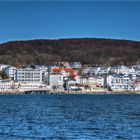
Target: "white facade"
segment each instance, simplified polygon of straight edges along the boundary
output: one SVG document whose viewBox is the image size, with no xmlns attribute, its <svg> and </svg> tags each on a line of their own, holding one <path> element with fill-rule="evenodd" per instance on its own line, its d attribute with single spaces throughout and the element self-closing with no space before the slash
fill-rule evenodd
<svg viewBox="0 0 140 140">
<path fill-rule="evenodd" d="M 63 69 L 60 73 L 64 76 L 62 77 L 68 77 L 70 74 L 71 73 L 65 72 Z"/>
<path fill-rule="evenodd" d="M 135 69 L 135 74 L 139 76 L 140 76 L 140 67 L 133 68 Z"/>
<path fill-rule="evenodd" d="M 15 81 L 5 80 L 0 80 L 0 91 L 6 91 L 7 90 L 8 91 L 13 90 L 18 88 L 18 83 L 13 82 Z"/>
<path fill-rule="evenodd" d="M 9 78 L 13 78 L 14 79 L 16 71 L 17 68 L 11 66 L 4 69 L 4 70 L 6 74 Z"/>
<path fill-rule="evenodd" d="M 111 68 L 100 67 L 100 68 L 97 73 L 99 74 L 97 75 L 105 75 L 109 73 L 110 69 Z"/>
<path fill-rule="evenodd" d="M 95 77 L 81 77 L 80 80 L 80 84 L 84 85 L 95 86 L 104 86 L 104 78 L 102 77 L 97 76 Z"/>
<path fill-rule="evenodd" d="M 137 83 L 135 86 L 135 91 L 140 91 L 140 83 Z"/>
<path fill-rule="evenodd" d="M 35 69 L 38 69 L 47 71 L 48 69 L 48 67 L 44 65 L 35 65 Z"/>
<path fill-rule="evenodd" d="M 136 77 L 138 78 L 135 80 L 135 91 L 140 91 L 140 77 Z"/>
<path fill-rule="evenodd" d="M 79 62 L 73 62 L 69 65 L 73 68 L 78 69 L 82 68 L 82 64 Z"/>
<path fill-rule="evenodd" d="M 110 73 L 113 74 L 129 74 L 130 69 L 126 66 L 118 66 L 114 67 L 111 67 L 110 69 Z"/>
<path fill-rule="evenodd" d="M 71 90 L 71 87 L 75 87 L 76 81 L 74 80 L 69 80 L 68 82 L 67 80 L 66 88 L 67 90 Z"/>
<path fill-rule="evenodd" d="M 26 91 L 31 90 L 36 90 L 34 89 L 38 90 L 42 89 L 46 89 L 46 85 L 41 83 L 33 82 L 21 82 L 23 83 L 19 83 L 19 88 L 18 86 L 20 92 L 21 91 L 25 91 L 28 90 Z"/>
<path fill-rule="evenodd" d="M 83 74 L 87 74 L 90 73 L 90 67 L 85 67 L 87 68 L 83 68 L 82 71 Z"/>
<path fill-rule="evenodd" d="M 79 84 L 76 84 L 78 83 L 74 80 L 69 80 L 68 82 L 67 80 L 66 88 L 67 90 L 72 91 L 83 91 L 84 89 L 84 87 Z"/>
<path fill-rule="evenodd" d="M 5 64 L 4 64 L 0 64 L 0 71 L 4 70 L 6 68 L 10 66 Z"/>
<path fill-rule="evenodd" d="M 17 69 L 16 71 L 16 75 L 14 80 L 21 82 L 38 82 L 42 83 L 43 81 L 43 77 L 42 72 L 43 74 L 42 70 L 38 69 L 28 68 L 24 68 L 22 69 Z"/>
<path fill-rule="evenodd" d="M 106 82 L 106 86 L 110 87 L 112 90 L 119 90 L 117 91 L 122 90 L 133 90 L 133 82 L 130 76 L 126 75 L 110 75 L 109 77 L 108 75 Z"/>
<path fill-rule="evenodd" d="M 50 85 L 53 89 L 53 87 L 58 87 L 59 86 L 63 87 L 64 82 L 63 79 L 63 75 L 60 73 L 49 73 L 47 79 L 49 87 Z"/>
<path fill-rule="evenodd" d="M 96 75 L 98 74 L 100 69 L 102 68 L 98 67 L 94 66 L 96 67 L 91 67 L 90 69 L 90 73 Z"/>
</svg>

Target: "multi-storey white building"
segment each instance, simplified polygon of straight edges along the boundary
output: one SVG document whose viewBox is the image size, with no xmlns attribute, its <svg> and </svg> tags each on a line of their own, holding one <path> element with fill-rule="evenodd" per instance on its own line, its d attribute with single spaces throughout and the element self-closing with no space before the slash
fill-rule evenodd
<svg viewBox="0 0 140 140">
<path fill-rule="evenodd" d="M 111 75 L 107 77 L 106 82 L 106 86 L 110 87 L 112 90 L 119 90 L 117 91 L 122 90 L 133 90 L 133 82 L 132 77 L 131 77 L 128 75 Z"/>
<path fill-rule="evenodd" d="M 4 69 L 4 70 L 6 74 L 9 78 L 13 78 L 14 79 L 16 71 L 17 68 L 12 66 L 10 66 Z"/>
<path fill-rule="evenodd" d="M 58 87 L 62 88 L 64 84 L 63 75 L 60 73 L 54 73 L 52 72 L 48 74 L 46 78 L 46 80 L 49 86 L 51 86 L 52 88 L 56 87 L 54 88 L 60 88 Z"/>
<path fill-rule="evenodd" d="M 43 81 L 43 71 L 39 69 L 27 68 L 20 68 L 22 69 L 17 69 L 16 71 L 16 75 L 14 80 L 21 82 L 37 82 L 40 83 L 38 82 L 42 83 Z"/>
</svg>

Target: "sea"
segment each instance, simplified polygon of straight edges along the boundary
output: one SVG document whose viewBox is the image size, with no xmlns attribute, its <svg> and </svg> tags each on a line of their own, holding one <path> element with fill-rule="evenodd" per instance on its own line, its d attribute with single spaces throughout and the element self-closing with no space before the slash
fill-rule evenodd
<svg viewBox="0 0 140 140">
<path fill-rule="evenodd" d="M 0 140 L 140 140 L 140 95 L 136 94 L 73 94 L 39 94 L 35 93 L 33 94 L 24 94 L 20 95 L 3 94 L 0 95 Z"/>
</svg>

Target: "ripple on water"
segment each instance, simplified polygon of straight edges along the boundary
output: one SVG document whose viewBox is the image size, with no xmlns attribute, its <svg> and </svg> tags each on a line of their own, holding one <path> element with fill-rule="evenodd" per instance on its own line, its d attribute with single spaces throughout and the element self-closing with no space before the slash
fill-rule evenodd
<svg viewBox="0 0 140 140">
<path fill-rule="evenodd" d="M 62 139 L 66 140 L 71 139 L 83 140 L 85 139 L 90 140 L 94 139 L 108 140 L 140 140 L 140 103 L 140 95 L 81 95 L 38 95 L 32 94 L 34 95 L 0 95 L 0 139 L 12 140 L 17 139 L 22 140 L 35 140 L 33 139 L 41 140 Z"/>
</svg>

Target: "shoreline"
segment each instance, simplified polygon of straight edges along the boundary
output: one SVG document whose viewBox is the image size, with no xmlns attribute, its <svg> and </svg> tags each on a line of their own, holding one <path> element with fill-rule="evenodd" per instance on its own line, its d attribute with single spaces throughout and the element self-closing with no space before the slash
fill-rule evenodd
<svg viewBox="0 0 140 140">
<path fill-rule="evenodd" d="M 42 90 L 38 91 L 23 91 L 13 90 L 13 91 L 11 90 L 9 91 L 0 91 L 0 94 L 108 94 L 106 95 L 111 94 L 140 94 L 140 91 L 65 91 L 67 90 L 61 91 L 43 91 L 45 90 L 41 91 Z"/>
</svg>

